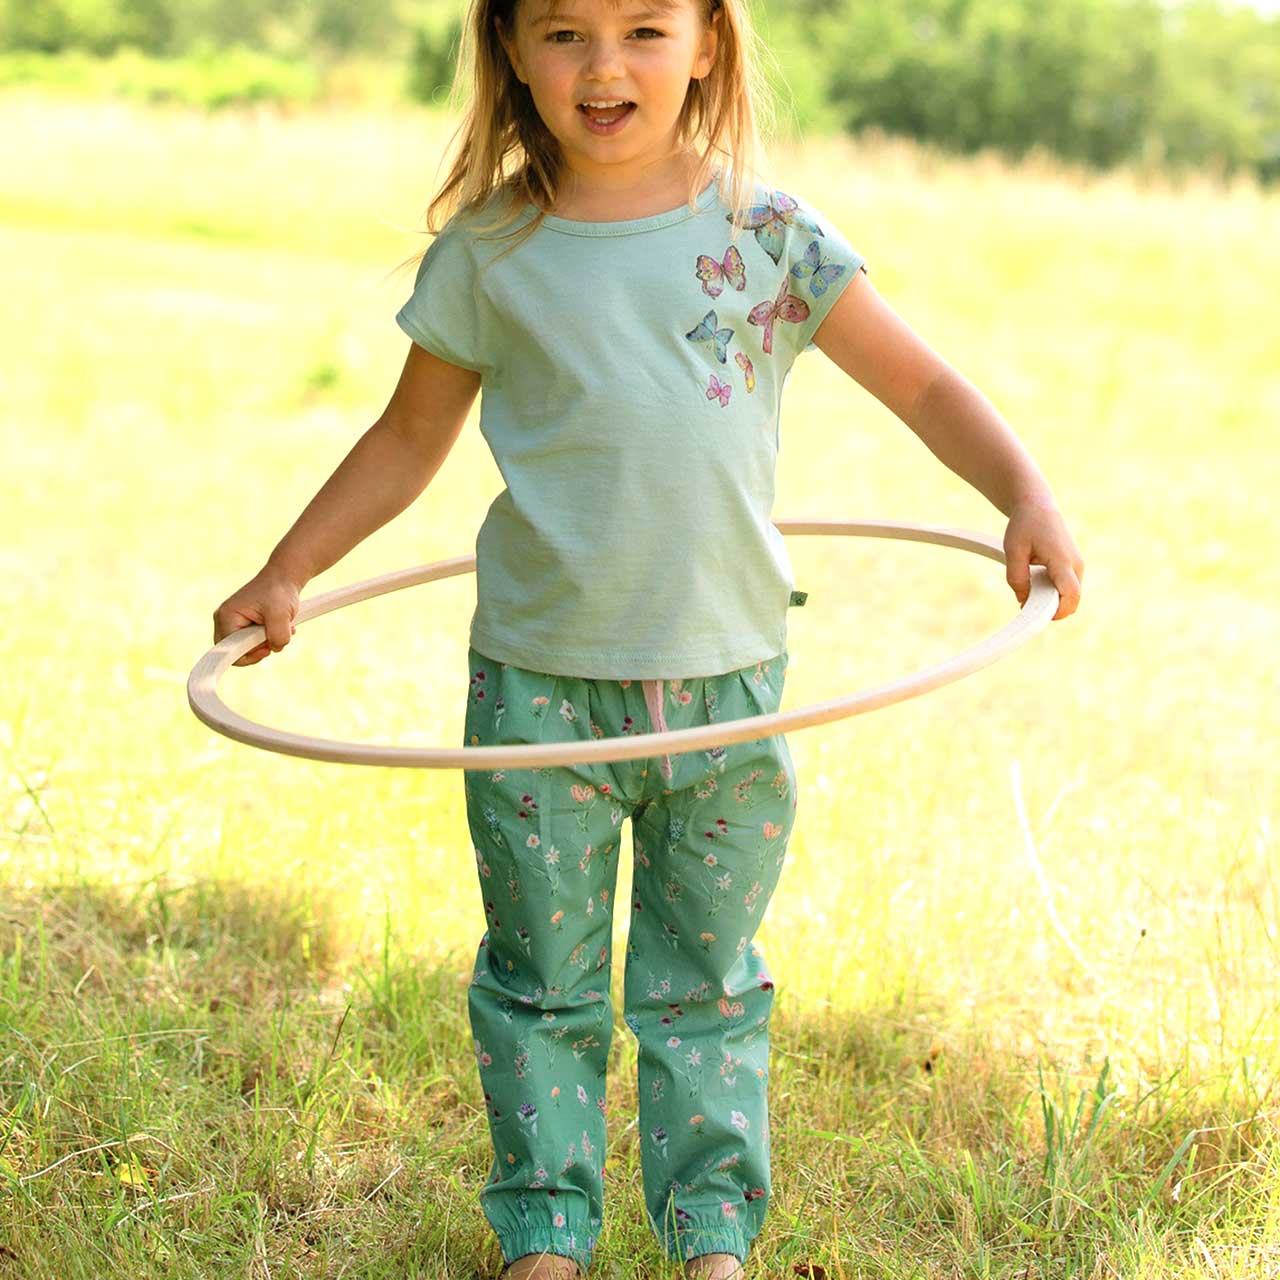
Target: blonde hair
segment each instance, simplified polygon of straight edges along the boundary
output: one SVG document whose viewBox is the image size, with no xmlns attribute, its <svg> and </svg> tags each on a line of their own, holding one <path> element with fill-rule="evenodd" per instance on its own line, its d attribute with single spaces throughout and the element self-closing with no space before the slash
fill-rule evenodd
<svg viewBox="0 0 1280 1280">
<path fill-rule="evenodd" d="M 497 18 L 505 32 L 513 32 L 518 5 L 530 0 L 470 0 L 448 104 L 464 114 L 448 145 L 459 144 L 449 175 L 426 208 L 427 234 L 436 235 L 455 213 L 477 214 L 493 200 L 496 217 L 470 224 L 475 234 L 498 232 L 517 221 L 528 203 L 538 210 L 509 248 L 514 249 L 555 206 L 562 184 L 559 143 L 542 122 L 526 84 L 518 79 L 494 26 Z M 746 0 L 684 0 L 699 10 L 704 24 L 720 22 L 713 66 L 703 79 L 692 79 L 676 127 L 677 145 L 693 149 L 700 159 L 689 185 L 688 202 L 692 207 L 715 173 L 721 198 L 734 213 L 731 240 L 739 235 L 742 214 L 754 201 L 753 190 L 769 168 L 761 133 L 772 134 L 778 108 L 761 64 L 768 51 L 753 27 Z"/>
</svg>

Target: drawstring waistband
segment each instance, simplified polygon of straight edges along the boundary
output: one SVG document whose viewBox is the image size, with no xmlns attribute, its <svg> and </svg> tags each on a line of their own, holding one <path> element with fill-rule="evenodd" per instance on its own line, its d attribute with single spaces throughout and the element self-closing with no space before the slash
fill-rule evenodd
<svg viewBox="0 0 1280 1280">
<path fill-rule="evenodd" d="M 663 712 L 663 679 L 646 679 L 641 681 L 650 718 L 654 731 L 664 733 L 668 731 Z M 669 780 L 673 777 L 673 772 L 669 754 L 663 754 L 661 762 L 662 774 Z"/>
</svg>

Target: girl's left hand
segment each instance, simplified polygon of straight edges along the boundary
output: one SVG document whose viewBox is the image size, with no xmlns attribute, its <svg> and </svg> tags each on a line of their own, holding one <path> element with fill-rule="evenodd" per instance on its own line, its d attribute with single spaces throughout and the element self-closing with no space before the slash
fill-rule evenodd
<svg viewBox="0 0 1280 1280">
<path fill-rule="evenodd" d="M 1083 560 L 1060 512 L 1050 497 L 1026 498 L 1017 504 L 1010 515 L 1003 542 L 1006 559 L 1006 579 L 1022 606 L 1030 593 L 1030 564 L 1044 565 L 1060 597 L 1059 607 L 1052 620 L 1059 620 L 1075 612 L 1079 602 L 1083 572 Z"/>
</svg>

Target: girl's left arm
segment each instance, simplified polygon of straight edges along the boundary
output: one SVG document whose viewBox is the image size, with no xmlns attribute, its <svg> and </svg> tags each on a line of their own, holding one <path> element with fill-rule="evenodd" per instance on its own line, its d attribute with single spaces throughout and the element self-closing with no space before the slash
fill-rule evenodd
<svg viewBox="0 0 1280 1280">
<path fill-rule="evenodd" d="M 813 336 L 813 341 L 828 357 L 906 423 L 944 464 L 984 494 L 1009 519 L 1003 541 L 1007 582 L 1022 606 L 1029 594 L 1031 563 L 1044 565 L 1061 599 L 1054 620 L 1065 618 L 1077 610 L 1084 562 L 1042 473 L 1008 424 L 984 394 L 926 344 L 893 310 L 871 284 L 865 272 L 859 271 L 839 296 Z"/>
</svg>

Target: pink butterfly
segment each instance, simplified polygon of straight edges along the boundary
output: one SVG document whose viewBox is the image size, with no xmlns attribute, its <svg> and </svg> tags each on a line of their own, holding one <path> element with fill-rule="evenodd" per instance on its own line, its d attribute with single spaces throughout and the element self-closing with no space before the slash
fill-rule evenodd
<svg viewBox="0 0 1280 1280">
<path fill-rule="evenodd" d="M 714 298 L 720 296 L 726 280 L 739 292 L 745 288 L 746 281 L 745 268 L 741 254 L 735 245 L 729 245 L 723 257 L 723 263 L 717 262 L 716 258 L 703 254 L 696 255 L 696 275 L 702 282 L 702 287 L 705 293 Z"/>
<path fill-rule="evenodd" d="M 727 382 L 721 383 L 715 374 L 710 374 L 710 384 L 706 391 L 706 396 L 710 401 L 719 398 L 721 407 L 727 407 L 731 392 L 731 385 Z"/>
<path fill-rule="evenodd" d="M 749 357 L 744 352 L 738 351 L 734 357 L 735 361 L 743 371 L 748 393 L 753 392 L 755 388 L 755 378 L 753 366 Z"/>
<path fill-rule="evenodd" d="M 789 293 L 790 275 L 784 275 L 776 299 L 763 301 L 752 308 L 748 315 L 749 323 L 765 326 L 762 344 L 765 354 L 772 354 L 773 325 L 776 319 L 796 323 L 802 322 L 810 315 L 809 307 L 803 299 Z"/>
</svg>

